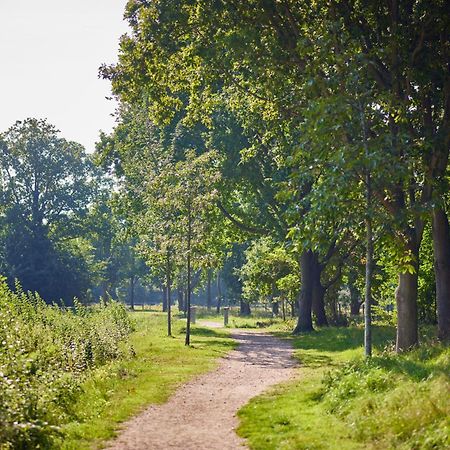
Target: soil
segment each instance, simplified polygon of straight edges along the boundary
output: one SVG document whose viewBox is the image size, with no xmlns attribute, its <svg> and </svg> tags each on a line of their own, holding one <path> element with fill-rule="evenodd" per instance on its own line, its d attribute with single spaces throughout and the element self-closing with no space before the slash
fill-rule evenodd
<svg viewBox="0 0 450 450">
<path fill-rule="evenodd" d="M 292 348 L 289 342 L 281 340 L 263 332 L 239 329 L 231 331 L 231 336 L 239 343 L 238 347 L 221 360 L 217 369 L 198 377 L 179 388 L 165 404 L 150 406 L 139 415 L 124 424 L 118 436 L 107 448 L 111 450 L 165 450 L 169 449 L 198 450 L 228 450 L 246 448 L 245 440 L 237 436 L 235 431 L 238 424 L 237 411 L 253 397 L 258 395 L 271 386 L 287 380 L 293 376 L 296 363 L 292 356 Z M 218 323 L 202 322 L 204 326 L 221 327 Z"/>
</svg>

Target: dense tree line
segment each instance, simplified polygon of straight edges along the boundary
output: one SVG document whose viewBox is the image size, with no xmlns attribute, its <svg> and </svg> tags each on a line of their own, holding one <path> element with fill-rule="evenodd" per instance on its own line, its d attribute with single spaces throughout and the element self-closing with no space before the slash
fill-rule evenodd
<svg viewBox="0 0 450 450">
<path fill-rule="evenodd" d="M 125 167 L 124 176 L 133 189 L 125 188 L 140 215 L 149 208 L 145 201 L 149 194 L 153 202 L 189 185 L 189 165 L 204 164 L 204 188 L 211 194 L 198 211 L 169 206 L 170 213 L 181 214 L 176 221 L 182 228 L 183 249 L 173 247 L 188 274 L 187 289 L 189 298 L 190 258 L 198 258 L 196 268 L 209 267 L 205 260 L 215 254 L 213 266 L 220 267 L 231 242 L 251 242 L 245 268 L 241 269 L 245 295 L 281 293 L 285 299 L 296 295 L 291 283 L 297 283 L 298 332 L 313 330 L 312 315 L 319 326 L 338 318 L 336 297 L 341 286 L 349 289 L 353 312 L 358 312 L 362 289 L 366 285 L 366 305 L 389 306 L 395 298 L 398 352 L 418 344 L 418 317 L 437 318 L 439 338 L 448 339 L 450 324 L 450 232 L 448 220 L 448 171 L 450 98 L 448 20 L 445 1 L 327 2 L 262 1 L 132 1 L 128 2 L 125 14 L 132 31 L 121 39 L 118 64 L 101 68 L 103 76 L 110 79 L 121 104 L 118 127 L 111 137 L 104 137 L 99 152 Z M 186 166 L 186 171 L 163 183 L 168 192 L 152 192 L 153 180 L 161 176 L 170 178 L 175 166 Z M 194 215 L 203 224 L 198 233 L 183 222 Z M 252 286 L 252 271 L 263 267 L 258 286 Z M 231 231 L 202 234 L 208 220 L 209 226 Z M 275 273 L 270 268 L 272 258 L 287 258 L 275 264 Z M 195 235 L 200 245 L 192 250 L 189 244 Z M 138 168 L 148 167 L 141 180 Z M 253 263 L 258 253 L 264 262 Z M 178 202 L 191 198 L 186 192 Z M 216 174 L 213 186 L 209 174 Z M 170 230 L 170 218 L 163 221 Z"/>
<path fill-rule="evenodd" d="M 134 244 L 123 231 L 123 221 L 119 214 L 113 213 L 112 182 L 103 176 L 80 144 L 62 139 L 55 128 L 44 120 L 28 119 L 22 122 L 17 122 L 8 130 L 0 135 L 0 270 L 12 288 L 18 282 L 25 291 L 38 292 L 41 297 L 49 302 L 63 302 L 67 305 L 71 305 L 75 296 L 84 301 L 91 301 L 110 296 L 116 298 L 120 290 L 128 289 L 128 282 L 133 283 L 146 273 L 145 266 L 133 250 Z M 131 297 L 125 293 L 122 298 Z"/>
</svg>

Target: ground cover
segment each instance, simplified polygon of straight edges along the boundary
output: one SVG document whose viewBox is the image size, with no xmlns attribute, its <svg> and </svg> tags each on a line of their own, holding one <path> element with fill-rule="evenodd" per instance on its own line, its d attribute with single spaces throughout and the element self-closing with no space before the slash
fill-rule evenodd
<svg viewBox="0 0 450 450">
<path fill-rule="evenodd" d="M 270 328 L 276 333 L 292 340 L 296 349 L 295 356 L 302 363 L 296 381 L 281 385 L 250 401 L 239 413 L 241 423 L 238 433 L 247 439 L 251 449 L 359 449 L 382 448 L 427 449 L 446 448 L 450 445 L 449 434 L 450 403 L 448 399 L 450 366 L 450 352 L 448 348 L 431 342 L 414 351 L 400 356 L 392 354 L 391 348 L 394 330 L 388 327 L 375 326 L 374 335 L 376 355 L 368 364 L 362 357 L 362 329 L 357 327 L 322 329 L 314 333 L 293 337 L 277 330 L 278 324 Z"/>
</svg>

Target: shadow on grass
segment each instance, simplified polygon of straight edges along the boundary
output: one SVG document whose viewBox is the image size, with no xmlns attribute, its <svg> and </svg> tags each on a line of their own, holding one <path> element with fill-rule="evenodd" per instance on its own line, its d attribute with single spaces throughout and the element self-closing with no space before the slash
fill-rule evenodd
<svg viewBox="0 0 450 450">
<path fill-rule="evenodd" d="M 450 380 L 450 349 L 442 344 L 437 344 L 424 347 L 402 355 L 384 355 L 373 358 L 373 364 L 387 371 L 404 375 L 417 382 L 425 380 L 432 375 L 443 375 Z"/>
<path fill-rule="evenodd" d="M 284 338 L 289 337 L 293 340 L 293 344 L 296 349 L 321 351 L 324 352 L 339 352 L 359 348 L 363 345 L 364 339 L 364 331 L 362 328 L 350 327 L 324 327 L 310 333 L 304 333 L 297 335 L 291 335 L 285 332 L 276 332 L 273 334 Z M 387 345 L 391 344 L 395 336 L 395 328 L 384 326 L 373 326 L 373 346 L 379 350 L 383 350 Z"/>
</svg>

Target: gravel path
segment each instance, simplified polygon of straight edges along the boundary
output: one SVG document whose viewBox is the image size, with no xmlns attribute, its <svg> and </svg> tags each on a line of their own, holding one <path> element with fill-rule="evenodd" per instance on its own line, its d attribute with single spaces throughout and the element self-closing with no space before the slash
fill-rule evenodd
<svg viewBox="0 0 450 450">
<path fill-rule="evenodd" d="M 217 369 L 198 377 L 179 388 L 165 404 L 152 406 L 130 421 L 123 424 L 123 428 L 119 435 L 109 446 L 109 450 L 160 450 L 174 449 L 193 450 L 227 450 L 245 448 L 245 441 L 236 435 L 235 430 L 238 425 L 237 411 L 253 397 L 261 393 L 270 386 L 289 379 L 293 374 L 296 363 L 292 358 L 292 348 L 288 342 L 280 340 L 266 333 L 239 329 L 231 332 L 232 337 L 239 343 L 238 347 L 221 360 Z M 218 324 L 202 322 L 202 325 L 217 327 Z"/>
</svg>

